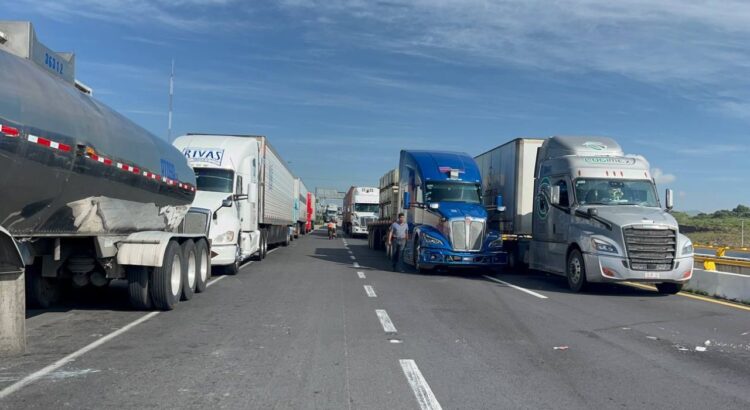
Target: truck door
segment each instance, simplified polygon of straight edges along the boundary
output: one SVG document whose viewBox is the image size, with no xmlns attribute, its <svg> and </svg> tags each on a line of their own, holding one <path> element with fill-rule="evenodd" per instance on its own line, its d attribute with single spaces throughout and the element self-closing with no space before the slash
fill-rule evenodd
<svg viewBox="0 0 750 410">
<path fill-rule="evenodd" d="M 548 220 L 551 225 L 551 236 L 550 253 L 554 256 L 549 262 L 553 267 L 555 271 L 564 272 L 566 268 L 567 251 L 570 241 L 569 231 L 571 215 L 571 205 L 570 184 L 566 176 L 561 176 L 552 178 L 551 179 L 553 186 L 559 187 L 560 191 L 559 205 L 551 207 Z"/>
</svg>

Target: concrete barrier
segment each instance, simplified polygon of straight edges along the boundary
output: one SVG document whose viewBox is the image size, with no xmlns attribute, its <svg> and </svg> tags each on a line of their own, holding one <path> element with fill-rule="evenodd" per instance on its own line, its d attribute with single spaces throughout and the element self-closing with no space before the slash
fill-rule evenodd
<svg viewBox="0 0 750 410">
<path fill-rule="evenodd" d="M 729 300 L 750 303 L 750 276 L 736 273 L 714 271 L 710 271 L 699 269 L 695 269 L 691 280 L 685 285 L 684 289 L 694 291 Z"/>
</svg>

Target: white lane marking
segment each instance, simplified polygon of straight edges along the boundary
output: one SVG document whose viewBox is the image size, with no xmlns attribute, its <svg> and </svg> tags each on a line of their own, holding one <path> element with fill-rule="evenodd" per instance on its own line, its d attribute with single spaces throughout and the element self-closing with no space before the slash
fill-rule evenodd
<svg viewBox="0 0 750 410">
<path fill-rule="evenodd" d="M 358 271 L 357 274 L 360 279 L 366 279 L 366 276 L 364 272 L 360 271 Z"/>
<path fill-rule="evenodd" d="M 252 261 L 249 261 L 245 263 L 240 266 L 240 269 L 244 268 L 244 267 L 249 265 L 253 263 L 255 261 L 250 260 Z"/>
<path fill-rule="evenodd" d="M 380 321 L 383 328 L 386 333 L 398 333 L 393 323 L 385 310 L 379 310 L 381 309 L 375 311 Z"/>
<path fill-rule="evenodd" d="M 142 316 L 134 321 L 115 331 L 64 357 L 8 386 L 0 391 L 0 401 L 30 384 L 35 382 L 66 365 L 81 356 L 91 351 L 126 332 L 139 325 L 162 313 L 161 311 L 155 311 Z M 225 278 L 227 276 L 220 276 L 210 281 L 207 285 L 208 288 L 215 283 Z"/>
<path fill-rule="evenodd" d="M 348 253 L 351 255 L 353 255 L 353 252 L 350 250 L 348 250 Z"/>
<path fill-rule="evenodd" d="M 354 268 L 360 268 L 360 265 L 356 262 L 354 262 L 353 265 Z"/>
<path fill-rule="evenodd" d="M 209 287 L 221 280 L 228 276 L 220 276 L 215 278 L 208 283 L 207 283 L 206 287 Z M 253 263 L 251 262 L 247 264 L 250 265 L 248 264 Z"/>
<path fill-rule="evenodd" d="M 523 292 L 541 299 L 548 299 L 548 297 L 539 293 L 520 287 L 501 280 L 487 275 L 483 275 L 485 278 L 512 288 Z"/>
<path fill-rule="evenodd" d="M 416 397 L 418 404 L 422 410 L 442 410 L 442 408 L 424 377 L 417 366 L 414 360 L 405 360 L 401 359 L 399 362 L 409 384 Z"/>
<path fill-rule="evenodd" d="M 350 255 L 350 259 L 355 260 L 356 260 L 356 257 L 352 255 Z"/>
<path fill-rule="evenodd" d="M 272 253 L 278 250 L 279 249 L 281 248 L 273 248 L 275 249 L 268 250 L 267 253 L 268 254 Z"/>
<path fill-rule="evenodd" d="M 364 288 L 368 297 L 372 298 L 376 298 L 377 296 L 372 286 L 368 285 L 365 285 Z"/>
</svg>

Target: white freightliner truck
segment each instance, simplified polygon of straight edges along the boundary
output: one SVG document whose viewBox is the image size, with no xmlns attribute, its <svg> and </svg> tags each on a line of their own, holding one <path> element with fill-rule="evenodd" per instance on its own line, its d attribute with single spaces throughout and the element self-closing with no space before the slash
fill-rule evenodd
<svg viewBox="0 0 750 410">
<path fill-rule="evenodd" d="M 643 156 L 624 154 L 620 146 L 612 139 L 599 137 L 554 137 L 546 139 L 516 139 L 476 157 L 482 176 L 485 205 L 491 210 L 506 206 L 504 211 L 494 211 L 490 223 L 498 224 L 505 238 L 504 244 L 511 257 L 511 265 L 526 265 L 533 269 L 566 276 L 571 290 L 579 291 L 590 282 L 617 282 L 624 281 L 654 283 L 661 294 L 677 293 L 693 274 L 693 247 L 691 241 L 679 232 L 679 226 L 670 212 L 673 206 L 673 193 L 667 189 L 664 209 L 661 205 L 649 164 Z M 499 196 L 503 198 L 503 204 L 490 203 Z"/>
<path fill-rule="evenodd" d="M 193 206 L 209 209 L 212 215 L 210 224 L 209 235 L 212 239 L 212 265 L 223 266 L 227 273 L 236 274 L 243 260 L 255 255 L 259 260 L 265 259 L 269 246 L 279 244 L 288 245 L 292 238 L 294 207 L 294 176 L 265 136 L 240 135 L 188 134 L 176 139 L 173 144 L 182 151 L 195 172 L 197 192 Z"/>
<path fill-rule="evenodd" d="M 295 224 L 293 229 L 295 239 L 301 235 L 305 235 L 308 231 L 307 225 L 308 213 L 309 191 L 301 178 L 295 178 L 294 189 L 294 218 Z"/>
<path fill-rule="evenodd" d="M 368 224 L 374 221 L 378 218 L 379 201 L 379 189 L 372 187 L 359 187 L 351 186 L 347 192 L 343 201 L 343 229 L 345 233 L 351 236 L 368 234 Z"/>
</svg>

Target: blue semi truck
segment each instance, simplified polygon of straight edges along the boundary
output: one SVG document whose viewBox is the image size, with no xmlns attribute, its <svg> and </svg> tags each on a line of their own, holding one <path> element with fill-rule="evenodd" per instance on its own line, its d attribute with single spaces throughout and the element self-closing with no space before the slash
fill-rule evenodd
<svg viewBox="0 0 750 410">
<path fill-rule="evenodd" d="M 374 249 L 386 249 L 385 244 L 389 227 L 399 212 L 405 212 L 411 235 L 404 254 L 404 261 L 422 272 L 441 267 L 476 267 L 497 268 L 507 264 L 507 253 L 503 251 L 502 236 L 498 230 L 488 224 L 488 214 L 483 204 L 480 172 L 473 158 L 466 153 L 429 151 L 403 150 L 400 156 L 399 169 L 387 172 L 380 180 L 380 219 L 369 225 L 369 246 Z M 502 198 L 497 197 L 493 207 L 502 209 Z"/>
</svg>

